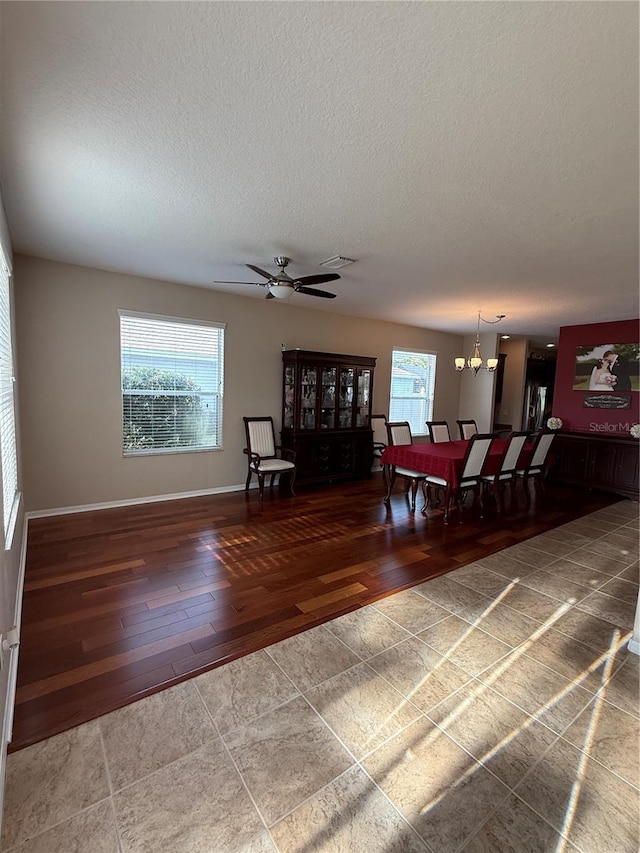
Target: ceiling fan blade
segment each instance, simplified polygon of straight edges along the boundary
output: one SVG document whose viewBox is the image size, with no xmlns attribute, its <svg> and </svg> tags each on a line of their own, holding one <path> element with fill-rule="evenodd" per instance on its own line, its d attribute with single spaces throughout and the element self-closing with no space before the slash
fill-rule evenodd
<svg viewBox="0 0 640 853">
<path fill-rule="evenodd" d="M 326 291 L 315 289 L 310 288 L 302 286 L 297 286 L 294 288 L 296 292 L 308 295 L 325 298 L 335 298 L 337 295 Z"/>
<path fill-rule="evenodd" d="M 304 277 L 295 279 L 295 283 L 306 286 L 324 283 L 340 279 L 340 275 L 336 273 L 328 273 L 326 274 L 321 274 L 305 276 Z"/>
<path fill-rule="evenodd" d="M 246 264 L 247 267 L 256 273 L 260 275 L 269 280 L 273 279 L 273 274 L 267 272 L 258 267 L 251 264 Z"/>
<path fill-rule="evenodd" d="M 267 286 L 269 282 L 257 282 L 237 281 L 233 281 L 215 280 L 214 283 L 233 284 L 238 284 L 251 285 L 263 287 Z"/>
</svg>

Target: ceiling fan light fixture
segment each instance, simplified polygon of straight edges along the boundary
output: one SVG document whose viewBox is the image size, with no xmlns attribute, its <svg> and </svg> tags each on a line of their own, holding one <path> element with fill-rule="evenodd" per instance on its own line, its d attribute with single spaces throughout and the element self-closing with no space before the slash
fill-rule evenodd
<svg viewBox="0 0 640 853">
<path fill-rule="evenodd" d="M 294 293 L 294 289 L 291 284 L 281 283 L 269 283 L 269 291 L 272 296 L 278 299 L 287 299 Z"/>
</svg>

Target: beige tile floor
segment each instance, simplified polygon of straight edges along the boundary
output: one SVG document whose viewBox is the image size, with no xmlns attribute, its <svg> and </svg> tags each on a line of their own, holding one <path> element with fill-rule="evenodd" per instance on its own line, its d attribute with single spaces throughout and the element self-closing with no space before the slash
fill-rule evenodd
<svg viewBox="0 0 640 853">
<path fill-rule="evenodd" d="M 413 853 L 584 851 L 588 853 L 634 853 L 638 850 L 639 796 L 638 742 L 640 658 L 627 652 L 638 593 L 638 504 L 623 502 L 260 651 L 9 756 L 1 850 L 13 853 L 311 853 Z"/>
</svg>

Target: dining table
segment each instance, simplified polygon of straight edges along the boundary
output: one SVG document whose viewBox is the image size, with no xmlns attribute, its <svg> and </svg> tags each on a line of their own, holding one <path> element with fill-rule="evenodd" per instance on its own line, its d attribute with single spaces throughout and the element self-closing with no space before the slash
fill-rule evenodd
<svg viewBox="0 0 640 853">
<path fill-rule="evenodd" d="M 432 475 L 443 479 L 451 484 L 451 491 L 455 493 L 459 487 L 459 476 L 462 470 L 466 452 L 469 445 L 469 440 L 456 440 L 448 442 L 428 443 L 386 446 L 381 458 L 387 490 L 385 501 L 388 500 L 393 480 L 390 469 L 396 466 L 415 471 L 421 474 Z M 508 438 L 494 438 L 483 469 L 483 475 L 495 475 L 498 471 L 508 442 Z M 525 446 L 519 458 L 517 467 L 521 469 L 527 467 L 530 461 L 533 444 L 529 442 Z"/>
</svg>

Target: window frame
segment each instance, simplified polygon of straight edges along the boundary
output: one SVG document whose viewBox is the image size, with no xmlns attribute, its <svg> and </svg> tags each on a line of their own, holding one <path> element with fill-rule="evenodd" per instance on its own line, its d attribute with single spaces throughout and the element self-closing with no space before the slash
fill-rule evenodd
<svg viewBox="0 0 640 853">
<path fill-rule="evenodd" d="M 20 502 L 17 421 L 15 361 L 15 338 L 13 326 L 12 299 L 12 271 L 4 252 L 0 245 L 0 439 L 0 457 L 4 548 L 10 551 L 15 530 Z M 2 356 L 5 356 L 8 367 L 5 373 Z M 7 473 L 8 469 L 11 473 L 11 482 L 7 484 Z M 7 452 L 10 456 L 10 465 L 5 465 Z M 4 405 L 5 398 L 9 403 L 5 412 Z M 8 494 L 7 485 L 12 494 Z M 8 427 L 9 435 L 5 431 Z"/>
<path fill-rule="evenodd" d="M 426 421 L 433 419 L 437 366 L 437 352 L 432 350 L 424 350 L 402 346 L 402 347 L 392 347 L 391 356 L 390 387 L 389 396 L 389 421 L 410 421 L 412 436 L 428 436 Z M 394 416 L 394 400 L 398 400 L 398 395 L 394 395 L 394 379 L 393 375 L 396 358 L 396 354 L 406 354 L 418 356 L 427 356 L 433 358 L 433 365 L 431 383 L 426 384 L 424 397 L 416 395 L 407 395 L 408 400 L 420 400 L 423 407 L 424 418 L 421 414 L 421 421 L 417 430 L 410 416 Z M 415 380 L 413 382 L 415 388 Z"/>
<path fill-rule="evenodd" d="M 121 420 L 121 450 L 123 458 L 131 458 L 189 453 L 216 452 L 224 449 L 224 396 L 226 323 L 214 321 L 119 309 L 118 313 L 119 321 L 120 392 Z M 156 323 L 178 324 L 199 329 L 216 329 L 219 333 L 217 367 L 218 390 L 214 392 L 202 392 L 204 396 L 213 396 L 218 402 L 217 428 L 216 445 L 142 448 L 131 449 L 124 446 L 125 438 L 124 428 L 125 416 L 125 390 L 123 386 L 123 374 L 125 366 L 123 339 L 123 323 L 125 319 L 150 321 Z"/>
</svg>

